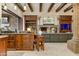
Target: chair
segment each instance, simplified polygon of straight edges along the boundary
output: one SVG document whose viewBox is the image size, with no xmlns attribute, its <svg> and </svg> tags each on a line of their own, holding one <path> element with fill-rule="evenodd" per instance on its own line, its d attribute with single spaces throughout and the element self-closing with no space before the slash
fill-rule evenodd
<svg viewBox="0 0 79 59">
<path fill-rule="evenodd" d="M 36 49 L 39 51 L 40 46 L 43 51 L 44 49 L 44 36 L 42 35 L 43 36 L 36 35 L 36 40 L 35 38 L 36 44 Z"/>
</svg>

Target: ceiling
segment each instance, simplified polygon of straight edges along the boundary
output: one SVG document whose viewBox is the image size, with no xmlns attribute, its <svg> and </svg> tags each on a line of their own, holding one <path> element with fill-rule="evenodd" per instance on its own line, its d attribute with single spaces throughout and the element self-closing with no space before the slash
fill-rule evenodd
<svg viewBox="0 0 79 59">
<path fill-rule="evenodd" d="M 23 13 L 24 15 L 28 14 L 26 15 L 31 14 L 33 14 L 41 16 L 45 15 L 44 16 L 58 15 L 62 15 L 60 14 L 65 15 L 72 15 L 73 14 L 73 10 L 72 5 L 71 3 L 14 3 L 18 8 L 19 6 L 19 8 Z M 24 4 L 26 6 L 27 10 L 24 10 L 23 6 L 24 8 Z M 3 12 L 3 14 L 7 14 L 9 13 Z"/>
<path fill-rule="evenodd" d="M 27 4 L 23 3 L 19 3 L 20 7 L 21 5 L 23 10 L 23 7 L 25 4 L 27 9 L 26 12 L 29 11 L 27 12 L 56 12 L 57 9 L 59 9 L 57 12 L 63 11 L 63 13 L 66 8 L 67 10 L 65 12 L 71 11 L 71 13 L 73 8 L 70 6 L 73 4 L 69 3 L 25 3 Z M 40 10 L 41 7 L 41 11 Z M 29 5 L 30 5 L 30 6 L 29 7 Z M 51 7 L 51 5 L 52 5 L 52 6 Z M 68 8 L 70 9 L 67 9 Z M 49 10 L 50 11 L 48 11 L 48 10 Z"/>
</svg>

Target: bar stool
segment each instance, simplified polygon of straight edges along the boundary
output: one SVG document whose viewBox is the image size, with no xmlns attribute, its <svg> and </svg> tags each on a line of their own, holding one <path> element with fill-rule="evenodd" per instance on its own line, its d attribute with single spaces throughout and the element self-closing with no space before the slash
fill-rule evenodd
<svg viewBox="0 0 79 59">
<path fill-rule="evenodd" d="M 40 46 L 43 51 L 44 49 L 44 36 L 42 35 L 43 36 L 36 35 L 36 40 L 35 38 L 36 44 L 36 49 L 39 51 Z"/>
</svg>

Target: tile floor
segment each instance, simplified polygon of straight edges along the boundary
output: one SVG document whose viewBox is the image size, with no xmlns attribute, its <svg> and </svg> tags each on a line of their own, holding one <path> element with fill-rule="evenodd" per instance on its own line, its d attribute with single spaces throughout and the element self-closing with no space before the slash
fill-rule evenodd
<svg viewBox="0 0 79 59">
<path fill-rule="evenodd" d="M 8 51 L 7 55 L 10 56 L 79 56 L 79 54 L 76 54 L 71 51 L 67 48 L 67 44 L 65 43 L 45 43 L 45 50 L 44 51 L 40 50 L 39 53 L 37 50 L 31 51 Z"/>
</svg>

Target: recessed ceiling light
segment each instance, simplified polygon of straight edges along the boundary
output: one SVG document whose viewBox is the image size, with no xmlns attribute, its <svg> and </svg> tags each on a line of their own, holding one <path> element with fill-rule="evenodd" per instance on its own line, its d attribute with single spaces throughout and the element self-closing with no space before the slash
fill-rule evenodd
<svg viewBox="0 0 79 59">
<path fill-rule="evenodd" d="M 25 3 L 24 6 L 24 10 L 27 10 L 26 5 Z"/>
<path fill-rule="evenodd" d="M 15 4 L 14 9 L 17 10 L 17 6 Z"/>
<path fill-rule="evenodd" d="M 27 10 L 26 6 L 24 6 L 24 10 Z"/>
<path fill-rule="evenodd" d="M 7 9 L 7 5 L 5 3 L 4 8 L 6 11 Z"/>
</svg>

